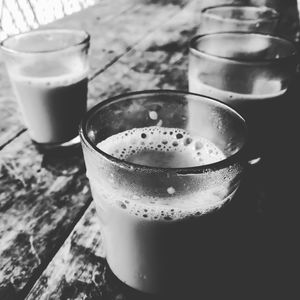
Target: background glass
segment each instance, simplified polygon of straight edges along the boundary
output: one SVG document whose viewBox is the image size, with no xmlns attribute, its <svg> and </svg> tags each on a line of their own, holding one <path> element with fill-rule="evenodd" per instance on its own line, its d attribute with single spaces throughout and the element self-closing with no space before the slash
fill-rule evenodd
<svg viewBox="0 0 300 300">
<path fill-rule="evenodd" d="M 224 5 L 232 5 L 253 6 L 264 6 L 273 8 L 279 11 L 282 5 L 282 0 L 200 0 L 202 1 L 198 1 L 197 5 L 198 5 L 200 10 L 202 10 L 205 8 L 213 6 Z M 286 0 L 284 1 L 288 1 L 290 0 Z"/>
<path fill-rule="evenodd" d="M 189 86 L 189 91 L 216 98 L 234 107 L 245 117 L 248 124 L 254 152 L 262 152 L 269 148 L 273 148 L 280 134 L 285 134 L 286 129 L 284 118 L 288 118 L 289 98 L 285 97 L 296 73 L 297 63 L 297 50 L 293 43 L 280 37 L 255 33 L 229 32 L 231 33 L 214 33 L 195 37 L 191 40 L 190 47 L 188 76 Z"/>
<path fill-rule="evenodd" d="M 233 110 L 221 102 L 199 95 L 167 90 L 138 92 L 119 96 L 100 103 L 90 110 L 83 120 L 80 132 L 86 166 L 94 200 L 101 224 L 101 230 L 108 264 L 117 277 L 130 286 L 144 292 L 155 293 L 169 292 L 180 287 L 186 292 L 185 282 L 198 288 L 201 284 L 201 293 L 208 291 L 211 295 L 211 287 L 217 285 L 231 286 L 235 280 L 228 282 L 224 280 L 228 273 L 228 268 L 235 268 L 233 261 L 242 260 L 241 241 L 244 236 L 236 232 L 242 228 L 242 222 L 237 221 L 237 215 L 233 214 L 234 200 L 222 202 L 231 198 L 239 186 L 246 163 L 243 156 L 247 132 L 244 120 Z M 157 167 L 151 167 L 118 159 L 96 148 L 98 143 L 118 133 L 135 128 L 144 128 L 153 126 L 164 126 L 160 128 L 180 128 L 186 130 L 193 136 L 201 136 L 210 140 L 224 152 L 226 158 L 216 163 L 200 166 L 176 168 Z M 215 199 L 216 196 L 223 204 L 207 213 L 200 213 L 195 207 L 178 209 L 177 204 L 192 200 Z M 134 145 L 124 145 L 128 148 Z M 182 143 L 189 143 L 183 139 Z"/>
<path fill-rule="evenodd" d="M 1 43 L 1 48 L 9 76 L 25 121 L 32 139 L 46 149 L 72 144 L 78 133 L 79 122 L 86 111 L 87 97 L 89 34 L 81 30 L 61 29 L 46 29 L 33 31 L 10 37 Z"/>
<path fill-rule="evenodd" d="M 217 32 L 235 31 L 246 32 L 257 32 L 275 34 L 279 19 L 279 13 L 274 9 L 262 6 L 249 6 L 227 5 L 218 5 L 220 6 L 209 7 L 205 8 L 201 13 L 199 28 L 198 33 L 203 34 Z"/>
</svg>

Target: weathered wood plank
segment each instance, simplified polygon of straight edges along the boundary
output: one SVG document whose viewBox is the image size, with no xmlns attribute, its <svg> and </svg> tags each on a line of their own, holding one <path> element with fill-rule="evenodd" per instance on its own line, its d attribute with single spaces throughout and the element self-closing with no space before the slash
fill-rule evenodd
<svg viewBox="0 0 300 300">
<path fill-rule="evenodd" d="M 116 63 L 92 80 L 93 85 L 90 89 L 90 105 L 114 95 L 135 90 L 163 88 L 186 90 L 187 86 L 187 42 L 196 29 L 193 20 L 192 5 L 184 8 L 181 13 L 172 19 L 158 30 L 150 34 L 133 49 L 119 59 Z M 109 269 L 104 259 L 101 258 L 101 234 L 93 202 L 85 214 L 37 282 L 25 300 L 42 299 L 103 299 L 107 300 L 114 299 L 147 299 L 147 297 L 125 286 L 115 278 Z M 264 175 L 257 176 L 255 171 L 251 176 L 256 177 L 256 188 L 251 181 L 252 195 L 249 191 L 248 196 L 250 200 L 249 205 L 258 212 L 257 218 L 267 226 L 261 228 L 263 238 L 269 239 L 269 234 L 273 230 L 267 227 L 277 223 L 268 223 L 271 219 L 261 220 L 267 195 L 272 189 L 272 180 L 268 181 Z M 264 274 L 257 274 L 262 281 L 262 286 L 271 294 L 268 278 L 264 278 Z M 261 257 L 270 257 L 266 249 L 271 250 L 272 248 L 260 249 Z M 268 190 L 264 190 L 266 182 L 270 185 Z M 269 258 L 270 266 L 274 258 Z M 258 290 L 257 299 L 261 299 Z M 247 296 L 252 291 L 246 291 Z M 293 195 L 291 190 L 288 195 Z M 271 192 L 272 198 L 275 192 Z"/>
<path fill-rule="evenodd" d="M 87 211 L 59 251 L 40 278 L 34 288 L 26 298 L 28 300 L 76 299 L 121 300 L 134 300 L 132 299 L 141 300 L 152 299 L 151 297 L 137 292 L 121 283 L 113 274 L 110 270 L 105 259 L 102 258 L 101 239 L 101 234 L 99 230 L 99 225 L 95 209 L 93 202 Z"/>
<path fill-rule="evenodd" d="M 152 33 L 149 34 L 146 39 L 137 44 L 133 49 L 123 56 L 113 65 L 103 73 L 92 79 L 89 89 L 89 106 L 93 106 L 96 103 L 108 97 L 131 91 L 150 89 L 176 89 L 187 90 L 187 67 L 188 45 L 189 39 L 193 36 L 197 29 L 194 13 L 194 3 L 191 3 L 177 16 L 172 19 L 166 24 Z"/>
<path fill-rule="evenodd" d="M 84 164 L 80 154 L 68 157 L 56 157 L 46 156 L 36 150 L 26 131 L 4 147 L 0 153 L 1 160 L 0 177 L 1 196 L 0 201 L 0 299 L 16 299 L 25 295 L 37 277 L 55 253 L 91 200 L 84 173 Z M 132 14 L 128 14 L 125 19 L 132 19 L 128 26 L 132 29 L 124 30 L 127 34 L 119 35 L 118 48 L 117 53 L 126 52 L 136 43 L 155 28 L 160 28 L 170 17 L 179 13 L 182 4 L 168 4 L 164 5 L 141 2 L 142 6 Z M 124 23 L 118 27 L 114 27 L 110 37 L 115 40 L 116 33 L 128 25 Z M 134 39 L 127 40 L 134 32 L 134 26 L 144 27 L 144 30 L 140 30 Z M 105 63 L 101 52 L 95 51 L 95 56 L 99 55 L 101 62 Z M 109 79 L 119 84 L 119 77 Z M 104 46 L 109 50 L 110 44 Z M 133 17 L 137 14 L 137 20 Z M 90 86 L 94 85 L 92 80 Z M 111 90 L 111 95 L 115 92 Z"/>
<path fill-rule="evenodd" d="M 167 88 L 187 90 L 187 45 L 188 41 L 195 31 L 194 14 L 194 2 L 184 8 L 181 12 L 142 41 L 132 50 L 119 59 L 116 63 L 92 80 L 93 86 L 90 90 L 90 104 L 93 105 L 97 102 L 114 95 L 134 90 Z M 121 283 L 111 272 L 106 262 L 101 256 L 102 252 L 101 245 L 101 233 L 93 202 L 85 214 L 37 282 L 25 300 L 41 299 L 103 299 L 107 300 L 114 299 L 152 299 L 151 297 L 137 292 Z"/>
<path fill-rule="evenodd" d="M 87 194 L 76 196 L 75 192 L 67 191 L 68 187 L 85 182 L 86 178 L 82 172 L 83 160 L 77 157 L 70 165 L 71 169 L 80 166 L 73 179 L 63 178 L 61 182 L 53 183 L 60 178 L 69 176 L 59 176 L 55 171 L 59 166 L 61 174 L 67 172 L 68 167 L 64 165 L 65 161 L 61 158 L 56 158 L 56 167 L 42 155 L 35 150 L 25 133 L 4 148 L 5 152 L 0 179 L 2 191 L 6 193 L 12 187 L 29 184 L 27 188 L 22 187 L 19 198 L 15 199 L 16 206 L 12 205 L 15 192 L 9 193 L 2 198 L 4 210 L 13 207 L 9 212 L 12 216 L 15 207 L 17 207 L 18 222 L 14 223 L 17 229 L 8 229 L 8 221 L 2 221 L 2 216 L 8 213 L 0 214 L 0 224 L 15 238 L 17 249 L 10 247 L 8 251 L 4 251 L 3 267 L 0 277 L 4 278 L 4 283 L 0 292 L 0 299 L 14 299 L 28 291 L 35 278 L 48 262 L 50 257 L 56 252 L 55 245 L 59 246 L 90 200 L 90 194 L 85 185 L 80 187 Z M 187 7 L 177 16 L 170 20 L 166 26 L 159 24 L 159 28 L 127 54 L 120 57 L 119 61 L 114 64 L 94 78 L 90 84 L 90 106 L 110 96 L 123 92 L 148 88 L 172 88 L 186 89 L 186 42 L 195 30 L 192 20 L 192 15 L 191 7 Z M 27 299 L 96 299 L 142 299 L 139 295 L 121 285 L 108 270 L 104 261 L 99 258 L 99 233 L 95 213 L 92 205 L 42 276 Z M 38 225 L 26 227 L 28 222 L 23 223 L 22 213 L 28 221 L 28 210 L 35 211 L 35 215 L 40 216 L 42 204 L 40 194 L 46 194 L 54 188 L 54 201 L 50 199 L 51 207 L 49 215 L 50 221 L 54 220 L 52 229 L 46 233 L 39 230 Z M 60 220 L 60 211 L 54 206 L 61 202 L 61 197 L 66 198 L 71 197 L 73 202 L 70 206 L 62 205 L 67 211 L 65 216 Z M 40 173 L 47 173 L 35 187 L 31 182 L 36 182 L 40 175 L 36 176 L 34 170 L 38 171 L 42 161 L 45 161 Z M 64 224 L 65 220 L 69 220 L 62 232 L 58 232 L 61 224 Z M 23 255 L 22 251 L 26 252 L 28 258 L 23 266 Z M 27 162 L 19 159 L 15 160 L 15 156 L 28 158 Z M 73 214 L 76 209 L 75 203 L 80 202 L 82 206 Z M 19 162 L 21 166 L 16 172 L 13 166 Z M 60 185 L 65 193 L 61 194 L 57 190 Z M 20 234 L 20 228 L 25 228 L 26 234 Z M 36 231 L 39 243 L 32 236 Z M 7 175 L 7 169 L 14 170 L 11 175 Z M 11 180 L 6 181 L 8 177 L 15 178 L 14 184 Z M 31 162 L 30 157 L 35 157 L 35 163 Z M 36 201 L 41 205 L 36 207 Z M 40 225 L 43 229 L 48 226 Z M 0 265 L 3 257 L 0 256 Z"/>
<path fill-rule="evenodd" d="M 43 27 L 66 27 L 83 29 L 89 32 L 91 36 L 90 63 L 91 70 L 90 75 L 91 78 L 104 70 L 112 64 L 137 43 L 147 34 L 154 30 L 179 11 L 185 4 L 187 0 L 166 1 L 160 2 L 143 1 L 133 0 L 135 1 L 119 0 L 115 1 L 103 0 L 97 5 L 59 20 Z M 25 129 L 23 121 L 18 113 L 18 108 L 14 100 L 15 98 L 10 87 L 7 83 L 6 73 L 3 69 L 0 74 L 5 78 L 5 84 L 6 88 L 2 91 L 7 95 L 4 100 L 0 98 L 0 116 L 1 120 L 0 129 L 1 134 L 0 139 L 0 146 L 4 145 L 21 131 Z M 11 102 L 8 110 L 6 102 Z M 13 123 L 15 126 L 8 126 Z"/>
<path fill-rule="evenodd" d="M 148 36 L 146 42 L 142 42 L 137 45 L 136 49 L 130 52 L 119 61 L 104 72 L 102 76 L 98 76 L 91 82 L 91 86 L 100 86 L 105 96 L 112 96 L 119 92 L 143 88 L 156 88 L 160 87 L 169 88 L 175 88 L 186 89 L 186 48 L 186 44 L 190 36 L 194 30 L 194 24 L 191 17 L 192 7 L 190 6 L 183 11 L 166 25 L 156 31 Z M 99 93 L 99 88 L 91 89 L 91 94 L 94 92 Z M 124 72 L 127 66 L 128 73 L 122 78 Z M 174 73 L 177 79 L 175 81 L 172 74 Z M 78 262 L 75 261 L 73 265 L 78 266 Z M 98 78 L 106 79 L 104 82 L 100 79 L 98 82 Z M 139 86 L 138 82 L 140 82 L 145 86 Z M 158 76 L 159 82 L 154 78 Z M 94 236 L 90 232 L 89 237 Z M 173 54 L 174 47 L 176 47 L 176 50 Z M 105 287 L 106 288 L 114 290 L 113 288 Z M 119 83 L 124 82 L 124 86 Z M 110 83 L 108 86 L 106 80 Z M 146 52 L 146 56 L 142 55 Z M 151 64 L 154 67 L 151 69 Z M 84 244 L 87 244 L 85 239 Z M 148 49 L 149 51 L 143 52 Z M 92 223 L 97 221 L 91 221 Z M 97 224 L 96 229 L 98 230 Z"/>
<path fill-rule="evenodd" d="M 50 24 L 41 27 L 41 28 L 54 27 L 65 27 L 64 22 L 67 22 L 67 26 L 71 28 L 79 28 L 84 29 L 93 33 L 93 27 L 95 32 L 99 32 L 99 27 L 104 22 L 112 21 L 117 18 L 125 12 L 136 5 L 136 3 L 130 3 L 130 1 L 122 0 L 113 1 L 112 3 L 108 0 L 101 0 L 96 7 L 91 7 L 85 10 L 66 17 Z M 1 88 L 0 93 L 0 148 L 6 144 L 21 132 L 26 129 L 12 90 L 8 77 L 7 72 L 2 61 L 3 58 L 0 54 L 0 84 Z M 97 58 L 92 60 L 91 64 L 97 70 Z M 97 44 L 96 38 L 92 37 L 96 44 Z M 93 50 L 93 44 L 91 47 L 91 53 Z M 97 57 L 97 52 L 95 56 Z"/>
<path fill-rule="evenodd" d="M 9 292 L 12 300 L 17 296 L 17 292 L 22 290 L 48 262 L 52 255 L 59 247 L 74 225 L 76 221 L 84 211 L 91 199 L 85 175 L 85 170 L 80 151 L 67 157 L 59 156 L 46 156 L 39 153 L 28 137 L 26 132 L 17 138 L 1 151 L 0 170 L 0 280 L 0 296 L 1 300 Z"/>
</svg>

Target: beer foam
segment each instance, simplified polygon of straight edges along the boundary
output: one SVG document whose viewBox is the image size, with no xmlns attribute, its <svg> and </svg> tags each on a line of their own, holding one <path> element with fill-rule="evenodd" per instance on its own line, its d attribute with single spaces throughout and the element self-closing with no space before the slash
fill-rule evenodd
<svg viewBox="0 0 300 300">
<path fill-rule="evenodd" d="M 99 143 L 97 147 L 108 154 L 122 160 L 150 166 L 161 167 L 174 167 L 172 168 L 198 166 L 213 163 L 224 159 L 225 156 L 222 151 L 211 142 L 202 137 L 192 137 L 186 130 L 175 128 L 154 127 L 137 128 L 116 134 Z M 97 183 L 95 179 L 90 178 L 92 188 L 96 202 L 98 198 L 111 204 L 114 204 L 132 214 L 146 219 L 157 220 L 174 220 L 201 215 L 220 207 L 226 202 L 230 200 L 235 191 L 229 193 L 228 187 L 226 183 L 204 190 L 187 191 L 183 193 L 176 190 L 178 187 L 171 185 L 166 187 L 165 196 L 163 197 L 139 194 L 128 197 L 123 193 L 118 184 L 114 184 L 114 177 L 112 173 L 107 182 Z M 153 159 L 153 153 L 177 154 L 164 157 L 162 162 L 160 155 L 157 160 Z M 167 162 L 169 157 L 171 161 Z M 138 161 L 134 158 L 138 157 Z"/>
</svg>

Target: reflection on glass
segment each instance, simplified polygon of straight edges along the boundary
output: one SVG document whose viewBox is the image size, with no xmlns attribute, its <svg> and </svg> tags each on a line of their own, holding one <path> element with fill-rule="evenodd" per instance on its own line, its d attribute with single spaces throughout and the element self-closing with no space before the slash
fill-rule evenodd
<svg viewBox="0 0 300 300">
<path fill-rule="evenodd" d="M 257 32 L 275 34 L 279 20 L 279 15 L 277 11 L 271 8 L 260 6 L 261 7 L 253 6 L 223 5 L 219 6 L 209 7 L 204 9 L 201 14 L 198 32 L 199 34 L 203 34 L 217 32 L 235 31 L 252 32 Z"/>
</svg>

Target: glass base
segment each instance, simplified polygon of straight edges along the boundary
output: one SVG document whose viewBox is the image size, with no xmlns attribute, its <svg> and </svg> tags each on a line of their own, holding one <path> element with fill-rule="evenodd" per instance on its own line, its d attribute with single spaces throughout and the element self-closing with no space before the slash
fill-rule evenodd
<svg viewBox="0 0 300 300">
<path fill-rule="evenodd" d="M 80 138 L 78 134 L 77 136 L 72 139 L 69 141 L 61 143 L 39 143 L 35 141 L 33 141 L 34 143 L 37 147 L 40 152 L 44 152 L 51 153 L 53 152 L 59 154 L 59 153 L 63 153 L 75 150 L 80 149 Z"/>
</svg>

